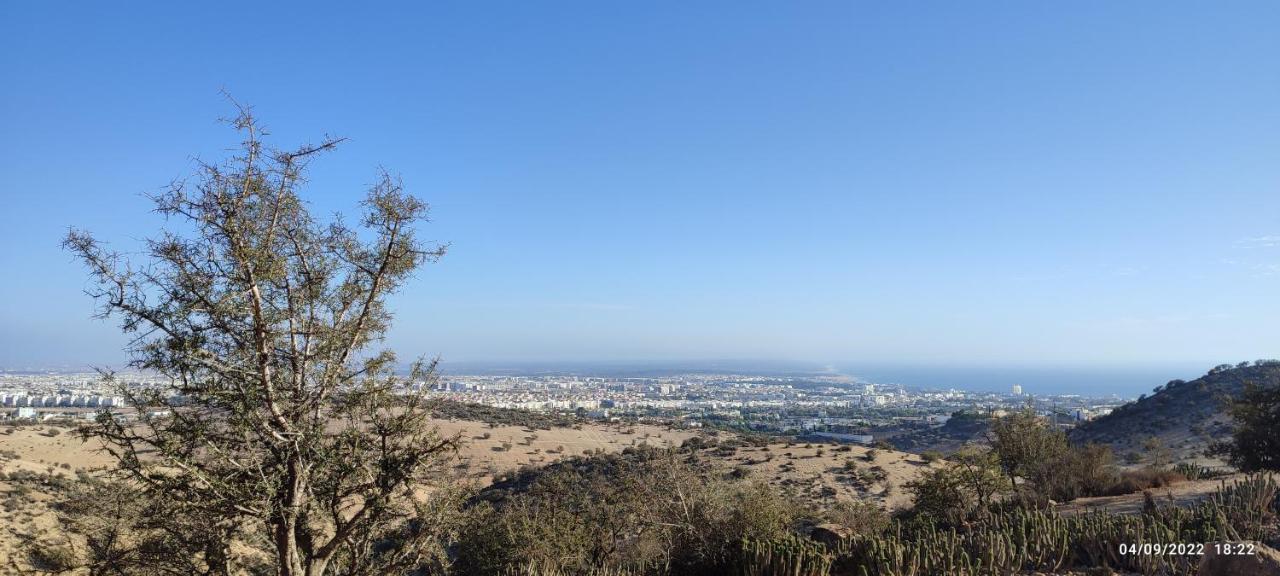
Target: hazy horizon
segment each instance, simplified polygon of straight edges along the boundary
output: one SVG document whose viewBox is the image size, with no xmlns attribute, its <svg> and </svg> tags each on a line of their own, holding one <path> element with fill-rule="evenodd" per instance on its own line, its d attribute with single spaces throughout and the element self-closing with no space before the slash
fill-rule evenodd
<svg viewBox="0 0 1280 576">
<path fill-rule="evenodd" d="M 434 205 L 424 237 L 453 243 L 450 253 L 391 300 L 396 323 L 386 343 L 405 359 L 626 362 L 707 358 L 775 358 L 844 366 L 843 359 L 912 366 L 1177 367 L 1280 356 L 1280 162 L 1280 76 L 1270 73 L 1280 40 L 1272 29 L 1280 4 L 1248 2 L 1229 6 L 1170 2 L 907 6 L 834 2 L 751 6 L 735 3 L 608 6 L 587 2 L 549 7 L 515 3 L 494 11 L 473 4 L 388 7 L 364 12 L 244 5 L 257 21 L 288 26 L 219 26 L 234 7 L 164 4 L 137 11 L 112 6 L 9 2 L 0 8 L 0 72 L 13 88 L 0 94 L 9 125 L 0 142 L 0 270 L 0 366 L 119 362 L 125 341 L 112 322 L 94 322 L 83 269 L 57 246 L 70 225 L 86 229 L 129 253 L 163 224 L 142 196 L 194 170 L 192 159 L 219 160 L 238 138 L 215 120 L 232 112 L 220 89 L 253 106 L 275 145 L 288 147 L 332 133 L 352 140 L 313 163 L 305 195 L 316 215 L 351 213 L 380 166 L 402 176 L 407 189 Z"/>
<path fill-rule="evenodd" d="M 442 361 L 440 367 L 443 374 L 500 374 L 525 375 L 548 374 L 647 377 L 688 373 L 726 373 L 764 375 L 840 375 L 885 385 L 899 385 L 916 389 L 955 389 L 971 391 L 1008 392 L 1016 383 L 1029 395 L 1051 395 L 1074 394 L 1099 397 L 1114 395 L 1130 399 L 1174 379 L 1191 380 L 1199 377 L 1218 364 L 1184 363 L 1138 365 L 990 365 L 868 362 L 839 362 L 830 364 L 781 360 L 715 359 L 639 360 L 521 361 L 517 360 L 459 361 Z M 0 372 L 86 372 L 94 368 L 122 368 L 118 365 L 68 363 L 64 365 L 26 366 L 0 365 Z"/>
</svg>

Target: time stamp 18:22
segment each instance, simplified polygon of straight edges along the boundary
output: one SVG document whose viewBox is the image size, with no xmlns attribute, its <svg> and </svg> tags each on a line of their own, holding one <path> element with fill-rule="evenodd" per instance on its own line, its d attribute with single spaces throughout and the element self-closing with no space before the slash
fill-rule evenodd
<svg viewBox="0 0 1280 576">
<path fill-rule="evenodd" d="M 1196 556 L 1211 553 L 1218 555 L 1255 555 L 1255 544 L 1248 542 L 1221 542 L 1208 544 L 1200 543 L 1120 543 L 1119 548 L 1120 555 L 1179 555 Z"/>
</svg>

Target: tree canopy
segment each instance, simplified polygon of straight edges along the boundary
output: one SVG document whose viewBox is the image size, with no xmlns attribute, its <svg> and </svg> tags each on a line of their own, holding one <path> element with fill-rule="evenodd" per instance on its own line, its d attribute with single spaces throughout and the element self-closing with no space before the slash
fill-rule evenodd
<svg viewBox="0 0 1280 576">
<path fill-rule="evenodd" d="M 421 241 L 416 228 L 427 219 L 429 206 L 403 190 L 400 180 L 383 172 L 365 195 L 358 227 L 313 218 L 300 194 L 308 163 L 342 142 L 334 137 L 285 151 L 268 147 L 250 108 L 239 106 L 231 124 L 243 138 L 239 152 L 220 164 L 200 162 L 197 173 L 153 196 L 155 209 L 174 225 L 146 241 L 145 261 L 131 262 L 86 232 L 72 229 L 63 243 L 88 266 L 102 316 L 116 317 L 130 336 L 131 367 L 162 375 L 168 385 L 152 388 L 118 387 L 136 413 L 129 419 L 103 412 L 85 435 L 98 439 L 117 460 L 119 471 L 177 519 L 193 518 L 208 543 L 197 572 L 231 574 L 244 564 L 259 561 L 282 575 L 385 572 L 423 562 L 423 546 L 379 547 L 380 538 L 392 533 L 411 545 L 424 502 L 422 489 L 457 439 L 440 437 L 428 422 L 421 388 L 435 377 L 435 362 L 418 360 L 407 377 L 396 374 L 397 358 L 389 351 L 372 349 L 392 323 L 384 300 L 410 280 L 417 269 L 443 255 L 446 247 Z"/>
</svg>

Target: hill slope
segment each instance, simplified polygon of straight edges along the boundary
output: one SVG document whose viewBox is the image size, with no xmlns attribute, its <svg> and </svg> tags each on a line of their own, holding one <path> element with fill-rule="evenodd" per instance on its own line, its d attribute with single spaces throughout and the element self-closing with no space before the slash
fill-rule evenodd
<svg viewBox="0 0 1280 576">
<path fill-rule="evenodd" d="M 968 411 L 959 411 L 952 414 L 951 418 L 942 426 L 925 425 L 910 431 L 893 435 L 887 438 L 896 450 L 912 452 L 918 454 L 930 451 L 935 451 L 947 454 L 954 452 L 969 443 L 984 444 L 991 425 L 991 417 L 986 414 Z"/>
<path fill-rule="evenodd" d="M 1230 437 L 1231 418 L 1225 411 L 1227 399 L 1240 396 L 1247 382 L 1267 386 L 1280 385 L 1280 363 L 1269 361 L 1251 365 L 1221 366 L 1192 381 L 1175 380 L 1156 389 L 1155 393 L 1123 406 L 1108 415 L 1083 424 L 1071 432 L 1071 439 L 1076 442 L 1092 442 L 1110 445 L 1120 454 L 1141 452 L 1142 443 L 1149 438 L 1158 437 L 1177 459 L 1197 456 L 1212 442 Z"/>
<path fill-rule="evenodd" d="M 709 434 L 645 424 L 581 422 L 571 426 L 554 425 L 538 414 L 493 412 L 481 414 L 502 421 L 520 421 L 520 425 L 449 418 L 433 420 L 442 435 L 460 435 L 464 442 L 451 469 L 459 482 L 481 488 L 499 480 L 488 492 L 511 488 L 507 479 L 566 461 L 581 462 L 583 455 L 618 454 L 629 448 L 695 445 L 699 455 L 724 471 L 775 485 L 783 492 L 812 502 L 827 499 L 867 499 L 893 510 L 910 506 L 911 494 L 901 487 L 928 469 L 942 466 L 941 462 L 928 463 L 918 455 L 858 446 L 820 443 L 749 442 L 732 433 Z M 83 441 L 69 429 L 47 425 L 0 425 L 0 575 L 19 557 L 19 545 L 30 537 L 54 537 L 61 530 L 51 506 L 61 496 L 53 477 L 73 482 L 114 465 L 111 458 L 97 449 L 97 443 Z"/>
</svg>

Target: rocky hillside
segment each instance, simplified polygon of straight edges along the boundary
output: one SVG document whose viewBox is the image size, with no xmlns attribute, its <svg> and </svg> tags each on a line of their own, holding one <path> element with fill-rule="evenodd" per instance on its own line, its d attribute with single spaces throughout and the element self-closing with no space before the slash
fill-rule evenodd
<svg viewBox="0 0 1280 576">
<path fill-rule="evenodd" d="M 1076 442 L 1093 442 L 1111 445 L 1120 456 L 1141 453 L 1143 441 L 1156 436 L 1171 450 L 1174 457 L 1185 458 L 1198 456 L 1212 442 L 1230 437 L 1231 418 L 1225 413 L 1226 399 L 1239 396 L 1248 382 L 1266 386 L 1280 385 L 1280 361 L 1260 361 L 1255 363 L 1219 366 L 1200 378 L 1190 381 L 1175 380 L 1156 388 L 1153 393 L 1121 407 L 1108 415 L 1082 425 L 1072 432 L 1071 439 Z"/>
</svg>

